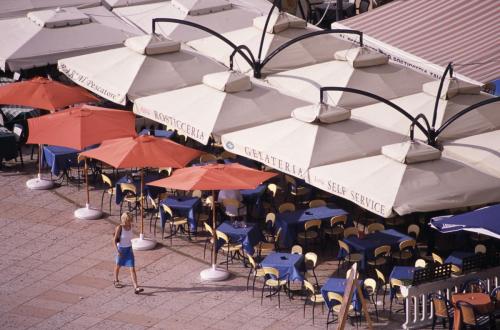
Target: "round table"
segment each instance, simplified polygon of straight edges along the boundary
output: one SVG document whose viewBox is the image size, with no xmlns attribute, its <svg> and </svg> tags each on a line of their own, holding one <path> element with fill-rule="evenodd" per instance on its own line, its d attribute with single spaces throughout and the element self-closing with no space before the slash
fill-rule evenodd
<svg viewBox="0 0 500 330">
<path fill-rule="evenodd" d="M 489 313 L 492 309 L 492 303 L 491 299 L 489 295 L 485 293 L 460 293 L 452 295 L 451 301 L 454 307 L 454 329 L 459 330 L 461 325 L 461 321 L 460 310 L 456 302 L 462 301 L 466 302 L 474 306 L 475 310 L 480 313 L 485 314 Z"/>
</svg>

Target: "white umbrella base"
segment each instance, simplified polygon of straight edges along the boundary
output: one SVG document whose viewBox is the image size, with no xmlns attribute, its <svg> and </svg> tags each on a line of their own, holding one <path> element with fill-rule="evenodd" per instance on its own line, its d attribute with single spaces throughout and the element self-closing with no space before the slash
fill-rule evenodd
<svg viewBox="0 0 500 330">
<path fill-rule="evenodd" d="M 200 272 L 200 276 L 202 280 L 202 281 L 206 281 L 213 282 L 226 280 L 230 275 L 230 274 L 227 270 L 219 268 L 214 265 L 211 266 L 213 267 L 204 270 Z"/>
<path fill-rule="evenodd" d="M 157 243 L 156 240 L 148 238 L 144 238 L 143 234 L 141 234 L 139 238 L 136 238 L 132 239 L 132 246 L 133 250 L 142 251 L 149 250 L 154 249 Z"/>
<path fill-rule="evenodd" d="M 80 208 L 74 211 L 74 216 L 79 219 L 84 220 L 94 220 L 99 219 L 102 217 L 102 213 L 100 210 L 92 209 L 89 205 L 85 205 L 87 206 L 83 208 Z"/>
<path fill-rule="evenodd" d="M 46 190 L 51 189 L 54 185 L 53 181 L 39 178 L 35 178 L 27 181 L 26 184 L 27 187 L 32 190 Z"/>
</svg>

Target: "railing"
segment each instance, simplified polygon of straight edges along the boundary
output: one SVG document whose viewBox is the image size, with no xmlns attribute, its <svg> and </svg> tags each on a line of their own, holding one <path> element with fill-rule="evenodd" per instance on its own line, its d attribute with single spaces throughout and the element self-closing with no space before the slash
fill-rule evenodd
<svg viewBox="0 0 500 330">
<path fill-rule="evenodd" d="M 487 284 L 488 292 L 499 285 L 500 273 L 500 266 L 498 266 L 476 272 L 468 273 L 458 277 L 454 277 L 443 280 L 412 286 L 407 288 L 406 296 L 405 303 L 405 312 L 406 316 L 405 323 L 401 326 L 405 329 L 415 329 L 427 326 L 432 323 L 433 312 L 433 306 L 429 298 L 430 294 L 438 292 L 444 295 L 450 300 L 453 293 L 459 292 L 463 285 L 470 280 L 480 278 Z"/>
</svg>

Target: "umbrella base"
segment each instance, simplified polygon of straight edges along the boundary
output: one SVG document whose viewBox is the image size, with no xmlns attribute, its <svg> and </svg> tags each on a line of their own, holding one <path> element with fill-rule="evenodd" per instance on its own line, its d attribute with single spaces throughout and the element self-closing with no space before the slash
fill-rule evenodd
<svg viewBox="0 0 500 330">
<path fill-rule="evenodd" d="M 154 249 L 157 243 L 156 240 L 147 238 L 144 238 L 144 236 L 142 233 L 139 238 L 136 238 L 132 239 L 132 246 L 133 250 L 141 251 Z"/>
<path fill-rule="evenodd" d="M 226 280 L 230 275 L 230 273 L 224 269 L 219 268 L 214 265 L 211 266 L 213 267 L 204 270 L 200 272 L 200 276 L 203 281 L 211 281 L 209 282 L 221 281 Z"/>
<path fill-rule="evenodd" d="M 49 180 L 42 179 L 39 174 L 38 178 L 34 178 L 27 181 L 26 184 L 27 187 L 32 190 L 46 190 L 51 189 L 54 185 L 53 181 Z"/>
<path fill-rule="evenodd" d="M 100 219 L 102 216 L 102 212 L 99 210 L 93 209 L 87 204 L 85 208 L 80 208 L 74 211 L 74 216 L 79 219 L 84 220 L 93 220 Z"/>
</svg>

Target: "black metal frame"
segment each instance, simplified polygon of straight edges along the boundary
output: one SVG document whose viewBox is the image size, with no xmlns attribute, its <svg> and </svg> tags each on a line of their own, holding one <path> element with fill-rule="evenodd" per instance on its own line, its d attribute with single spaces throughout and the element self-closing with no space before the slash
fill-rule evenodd
<svg viewBox="0 0 500 330">
<path fill-rule="evenodd" d="M 281 11 L 281 0 L 274 0 L 273 4 L 266 19 L 259 46 L 258 56 L 256 58 L 250 49 L 245 45 L 237 45 L 219 33 L 211 29 L 199 24 L 184 20 L 169 18 L 154 18 L 152 21 L 152 33 L 156 34 L 156 23 L 173 23 L 185 25 L 202 30 L 221 40 L 233 49 L 233 51 L 230 56 L 230 70 L 233 70 L 234 56 L 238 53 L 249 65 L 253 70 L 255 78 L 262 78 L 262 70 L 266 64 L 280 52 L 299 41 L 312 37 L 325 34 L 336 34 L 340 33 L 349 34 L 355 34 L 359 35 L 360 42 L 360 46 L 363 47 L 363 32 L 356 30 L 342 29 L 324 30 L 311 32 L 290 40 L 280 46 L 269 54 L 263 59 L 261 59 L 266 32 L 272 14 L 275 8 Z"/>
</svg>

